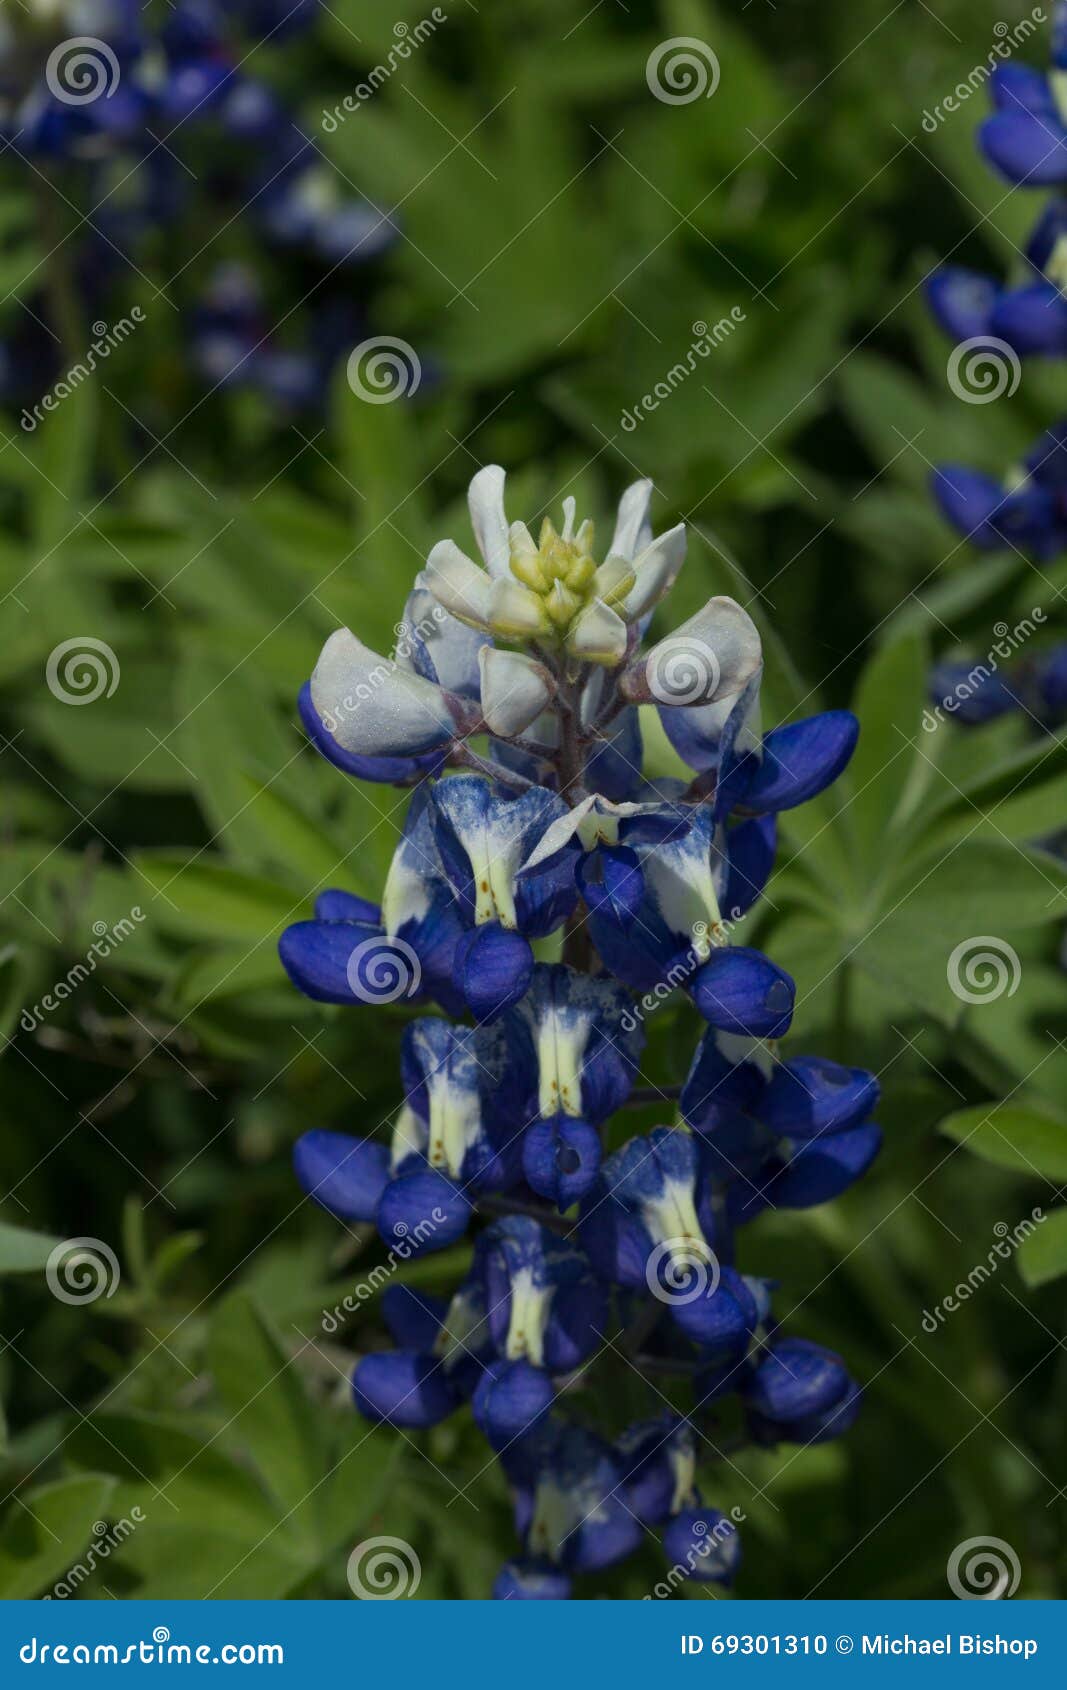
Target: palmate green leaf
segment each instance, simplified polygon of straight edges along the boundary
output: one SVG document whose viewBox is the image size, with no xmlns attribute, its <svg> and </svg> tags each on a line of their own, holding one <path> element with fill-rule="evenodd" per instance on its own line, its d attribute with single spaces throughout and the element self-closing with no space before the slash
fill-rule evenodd
<svg viewBox="0 0 1067 1690">
<path fill-rule="evenodd" d="M 294 1521 L 304 1522 L 308 1511 L 317 1512 L 326 1465 L 322 1433 L 305 1391 L 294 1356 L 288 1353 L 262 1313 L 245 1294 L 228 1297 L 215 1314 L 209 1341 L 209 1361 L 227 1417 L 225 1439 L 229 1447 L 246 1451 L 285 1510 L 295 1510 Z"/>
<path fill-rule="evenodd" d="M 184 1011 L 215 1000 L 237 998 L 245 1009 L 251 1009 L 250 995 L 277 991 L 286 995 L 278 1010 L 293 1020 L 315 1012 L 312 1005 L 292 988 L 285 990 L 289 983 L 279 960 L 275 940 L 268 939 L 258 944 L 231 945 L 195 951 L 187 957 L 172 979 L 171 988 L 176 1006 Z"/>
<path fill-rule="evenodd" d="M 1030 935 L 1028 944 L 1019 943 L 1020 983 L 1016 991 L 993 992 L 967 1016 L 967 1036 L 975 1041 L 976 1054 L 985 1060 L 982 1078 L 993 1090 L 1012 1091 L 1025 1088 L 1027 1096 L 1046 1103 L 1056 1113 L 1067 1093 L 1067 1050 L 1062 1042 L 1067 1031 L 1067 1003 L 1065 999 L 1065 976 L 1062 968 L 1043 959 L 1042 935 Z M 1009 958 L 1005 982 L 1010 987 L 1012 969 Z M 991 971 L 989 978 L 995 986 L 997 977 Z"/>
<path fill-rule="evenodd" d="M 7 1274 L 33 1273 L 43 1270 L 51 1254 L 61 1241 L 50 1236 L 0 1222 L 0 1275 Z"/>
<path fill-rule="evenodd" d="M 934 863 L 889 884 L 876 910 L 860 913 L 855 930 L 855 963 L 875 978 L 884 978 L 950 1025 L 956 1022 L 966 1006 L 949 984 L 950 960 L 957 949 L 988 932 L 1010 947 L 1011 936 L 1061 920 L 1067 912 L 1067 869 L 1054 859 L 1004 843 L 974 839 L 952 848 Z"/>
<path fill-rule="evenodd" d="M 877 652 L 864 669 L 852 706 L 861 723 L 860 739 L 848 769 L 849 800 L 845 825 L 853 831 L 861 855 L 866 861 L 877 853 L 891 827 L 915 773 L 915 755 L 912 744 L 918 728 L 919 702 L 924 694 L 929 661 L 927 641 L 918 635 L 908 635 Z"/>
<path fill-rule="evenodd" d="M 1001 1104 L 979 1105 L 955 1112 L 941 1123 L 941 1131 L 993 1165 L 1035 1177 L 1049 1179 L 1059 1183 L 1067 1179 L 1067 1121 L 1028 1104 L 1008 1102 Z"/>
<path fill-rule="evenodd" d="M 115 1481 L 105 1475 L 92 1474 L 59 1481 L 27 1491 L 21 1498 L 21 1504 L 10 1505 L 0 1528 L 0 1599 L 11 1600 L 38 1597 L 80 1563 L 94 1538 L 93 1526 L 107 1518 Z"/>
<path fill-rule="evenodd" d="M 286 923 L 311 912 L 285 885 L 223 864 L 205 853 L 189 858 L 172 852 L 144 852 L 135 860 L 138 873 L 159 893 L 153 916 L 165 930 L 196 939 L 247 941 L 251 944 L 268 943 Z"/>
<path fill-rule="evenodd" d="M 1025 1283 L 1034 1289 L 1067 1272 L 1067 1207 L 1060 1207 L 1047 1214 L 1036 1230 L 1023 1241 L 1018 1250 L 1019 1271 Z"/>
<path fill-rule="evenodd" d="M 274 787 L 260 786 L 249 780 L 250 803 L 249 814 L 261 832 L 264 842 L 262 854 L 267 863 L 287 873 L 294 883 L 310 897 L 328 886 L 366 894 L 379 890 L 369 885 L 356 840 L 343 847 L 337 831 L 314 817 L 295 801 Z M 334 785 L 323 766 L 322 777 L 324 792 Z"/>
<path fill-rule="evenodd" d="M 842 366 L 838 377 L 845 407 L 880 469 L 892 464 L 891 476 L 920 490 L 926 489 L 930 459 L 970 462 L 1000 470 L 1024 452 L 1030 441 L 1027 426 L 1021 418 L 1004 414 L 1010 407 L 961 405 L 945 382 L 940 391 L 921 384 L 918 379 L 876 355 L 856 352 Z M 944 523 L 944 556 L 958 547 L 958 539 Z M 921 451 L 907 449 L 913 438 Z"/>
</svg>

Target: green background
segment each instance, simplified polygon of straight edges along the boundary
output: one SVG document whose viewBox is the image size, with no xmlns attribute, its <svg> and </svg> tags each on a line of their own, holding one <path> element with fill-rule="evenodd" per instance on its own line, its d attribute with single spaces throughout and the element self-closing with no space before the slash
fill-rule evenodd
<svg viewBox="0 0 1067 1690">
<path fill-rule="evenodd" d="M 947 344 L 927 320 L 919 283 L 939 257 L 1005 272 L 1039 202 L 994 180 L 972 147 L 982 92 L 929 134 L 921 120 L 989 52 L 1004 7 L 944 0 L 636 4 L 519 0 L 447 7 L 447 21 L 331 136 L 316 124 L 395 43 L 396 0 L 335 0 L 315 33 L 254 68 L 279 81 L 345 182 L 395 211 L 402 233 L 387 257 L 352 276 L 373 332 L 401 336 L 419 353 L 424 381 L 407 401 L 368 406 L 338 377 L 324 413 L 286 424 L 258 401 L 198 389 L 180 338 L 180 312 L 216 261 L 245 252 L 241 224 L 216 231 L 186 276 L 163 240 L 117 297 L 146 314 L 135 338 L 31 436 L 6 417 L 0 447 L 0 680 L 3 690 L 0 995 L 5 1041 L 0 1117 L 1 1594 L 40 1595 L 83 1557 L 95 1522 L 145 1516 L 79 1596 L 349 1596 L 345 1559 L 362 1537 L 391 1533 L 418 1549 L 422 1596 L 484 1596 L 513 1541 L 506 1487 L 466 1412 L 426 1435 L 368 1434 L 347 1400 L 352 1353 L 382 1337 L 372 1301 L 334 1333 L 322 1319 L 384 1256 L 370 1229 L 343 1230 L 302 1198 L 290 1171 L 290 1145 L 310 1125 L 367 1133 L 395 1110 L 401 1011 L 323 1010 L 288 986 L 274 943 L 326 884 L 377 897 L 403 815 L 404 795 L 346 780 L 304 745 L 293 701 L 326 635 L 341 622 L 386 651 L 410 581 L 435 538 L 467 539 L 464 488 L 480 463 L 508 466 L 510 514 L 533 518 L 570 493 L 602 524 L 635 474 L 655 478 L 657 527 L 687 520 L 691 552 L 664 630 L 717 591 L 735 594 L 758 620 L 768 652 L 765 723 L 852 701 L 864 728 L 854 766 L 831 795 L 783 818 L 780 865 L 745 933 L 797 977 L 799 1010 L 789 1044 L 873 1067 L 883 1078 L 885 1150 L 861 1186 L 827 1209 L 765 1216 L 742 1236 L 741 1266 L 780 1280 L 776 1306 L 790 1328 L 837 1348 L 869 1389 L 859 1424 L 841 1443 L 702 1464 L 704 1498 L 745 1512 L 739 1596 L 942 1597 L 954 1546 L 993 1534 L 1014 1547 L 1026 1596 L 1063 1594 L 1063 1306 L 1067 1000 L 1059 961 L 1067 872 L 1050 849 L 1064 821 L 1064 743 L 1014 718 L 976 733 L 921 727 L 930 654 L 989 652 L 997 626 L 1043 611 L 1055 638 L 1067 568 L 969 552 L 937 517 L 925 488 L 931 462 L 956 457 L 1000 472 L 1056 414 L 1059 370 L 1028 365 L 1012 399 L 963 404 L 946 383 Z M 0 160 L 0 329 L 50 267 L 32 181 Z M 107 1240 L 122 1265 L 115 1294 L 78 1308 L 50 1296 L 41 1268 L 57 1237 Z M 44 666 L 57 643 L 83 634 L 108 642 L 122 669 L 114 694 L 74 708 L 49 693 Z M 722 72 L 713 98 L 670 107 L 649 94 L 647 55 L 674 35 L 710 43 Z M 947 987 L 947 956 L 971 935 L 996 935 L 1020 958 L 1018 990 L 968 1008 Z M 94 932 L 139 910 L 145 918 L 67 1003 L 27 1034 L 18 1018 L 85 954 Z M 1036 1206 L 1051 1218 L 932 1334 L 921 1321 Z M 744 320 L 654 413 L 626 430 L 623 416 L 732 307 Z M 699 1026 L 690 1010 L 660 1013 L 646 1064 L 653 1080 L 680 1079 Z M 585 1582 L 581 1595 L 642 1596 L 664 1570 L 652 1542 L 628 1565 Z M 434 1290 L 454 1284 L 467 1259 L 459 1248 L 408 1274 Z M 279 317 L 312 285 L 296 264 L 269 275 Z M 588 1400 L 626 1393 L 608 1368 Z"/>
</svg>

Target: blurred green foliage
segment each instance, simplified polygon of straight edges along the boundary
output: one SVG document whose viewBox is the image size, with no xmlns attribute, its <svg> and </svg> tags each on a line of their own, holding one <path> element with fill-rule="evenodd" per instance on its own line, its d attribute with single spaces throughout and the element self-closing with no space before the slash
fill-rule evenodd
<svg viewBox="0 0 1067 1690">
<path fill-rule="evenodd" d="M 0 982 L 6 1049 L 0 1144 L 0 1393 L 6 1413 L 0 1595 L 41 1594 L 83 1557 L 95 1525 L 143 1513 L 144 1523 L 78 1587 L 77 1595 L 347 1596 L 345 1558 L 365 1527 L 417 1543 L 425 1596 L 483 1596 L 512 1542 L 506 1487 L 465 1416 L 418 1437 L 369 1434 L 348 1406 L 351 1352 L 381 1340 L 372 1303 L 332 1334 L 322 1319 L 383 1253 L 365 1227 L 346 1234 L 300 1197 L 288 1147 L 311 1124 L 369 1132 L 395 1109 L 401 1010 L 344 1014 L 302 1000 L 280 972 L 275 938 L 327 884 L 378 895 L 406 800 L 343 778 L 309 752 L 294 721 L 295 692 L 338 622 L 386 650 L 410 580 L 434 538 L 464 535 L 463 489 L 477 463 L 509 465 L 512 509 L 533 516 L 571 492 L 602 517 L 635 472 L 656 478 L 658 524 L 686 517 L 692 546 L 672 617 L 725 590 L 750 605 L 768 644 L 768 722 L 853 699 L 864 729 L 855 764 L 832 794 L 784 818 L 781 862 L 749 930 L 799 981 L 794 1044 L 878 1069 L 887 1148 L 866 1181 L 828 1210 L 763 1218 L 745 1234 L 742 1265 L 780 1279 L 782 1317 L 844 1353 L 869 1390 L 859 1426 L 839 1446 L 742 1454 L 699 1475 L 707 1499 L 746 1511 L 740 1596 L 942 1596 L 946 1557 L 962 1538 L 992 1531 L 1020 1554 L 1024 1596 L 1062 1595 L 1062 1279 L 1067 1253 L 1063 1210 L 931 1337 L 921 1320 L 1034 1205 L 1051 1210 L 1067 1177 L 1067 1013 L 1058 954 L 1067 872 L 1047 847 L 1062 826 L 1066 743 L 1005 720 L 973 736 L 921 727 L 930 652 L 989 649 L 994 622 L 1057 609 L 1067 569 L 971 555 L 938 520 L 924 488 L 930 462 L 952 456 L 1000 470 L 1050 417 L 1054 378 L 1032 367 L 1010 404 L 964 406 L 947 390 L 944 346 L 926 321 L 917 287 L 937 255 L 1003 268 L 1032 208 L 977 165 L 971 138 L 980 100 L 928 136 L 920 118 L 989 48 L 996 4 L 650 4 L 516 0 L 506 8 L 458 9 L 380 92 L 320 144 L 340 172 L 397 216 L 402 236 L 367 287 L 375 328 L 410 340 L 426 374 L 410 401 L 366 406 L 338 379 L 328 414 L 283 428 L 255 400 L 191 394 L 165 292 L 167 264 L 129 286 L 149 326 L 30 437 L 7 418 L 0 447 L 0 673 L 5 717 Z M 307 123 L 340 99 L 392 44 L 396 0 L 337 0 L 297 59 Z M 646 56 L 668 34 L 712 42 L 722 69 L 715 99 L 669 108 L 647 93 Z M 79 1308 L 50 1297 L 41 1270 L 56 1238 L 109 1240 L 123 1266 L 116 1294 Z M 73 708 L 48 691 L 44 666 L 57 643 L 86 634 L 111 646 L 122 671 L 113 695 Z M 982 933 L 1008 941 L 1022 962 L 1018 991 L 970 1008 L 948 990 L 946 955 Z M 3 288 L 15 302 L 48 271 L 47 241 L 17 180 L 0 206 Z M 745 317 L 668 401 L 628 430 L 621 417 L 732 307 Z M 698 1029 L 690 1009 L 670 1007 L 655 1019 L 647 1072 L 677 1080 Z M 136 925 L 53 1015 L 19 1019 L 131 911 Z M 587 1593 L 639 1597 L 660 1575 L 652 1547 Z M 453 1284 L 464 1259 L 451 1252 L 416 1269 L 434 1289 Z"/>
</svg>

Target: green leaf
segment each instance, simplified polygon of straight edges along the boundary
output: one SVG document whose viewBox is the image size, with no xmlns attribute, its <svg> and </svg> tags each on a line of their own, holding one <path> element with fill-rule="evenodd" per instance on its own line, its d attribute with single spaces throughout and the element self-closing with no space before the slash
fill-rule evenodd
<svg viewBox="0 0 1067 1690">
<path fill-rule="evenodd" d="M 1012 936 L 1062 918 L 1067 912 L 1067 869 L 1053 858 L 1009 845 L 974 839 L 948 851 L 929 867 L 907 865 L 903 883 L 891 879 L 879 896 L 879 905 L 846 914 L 852 930 L 851 951 L 856 964 L 876 977 L 898 985 L 912 1000 L 953 1025 L 969 1007 L 954 988 L 971 950 L 998 950 L 1009 978 L 1018 982 L 1018 958 L 1012 959 Z M 995 939 L 995 946 L 977 944 L 986 934 Z"/>
<path fill-rule="evenodd" d="M 31 1273 L 43 1270 L 51 1254 L 61 1241 L 55 1238 L 29 1230 L 15 1227 L 0 1221 L 0 1273 Z"/>
<path fill-rule="evenodd" d="M 213 1320 L 209 1344 L 209 1362 L 228 1417 L 226 1440 L 248 1452 L 285 1509 L 301 1510 L 310 1498 L 313 1511 L 321 1499 L 320 1485 L 325 1471 L 324 1455 L 314 1416 L 294 1359 L 256 1305 L 242 1293 L 226 1299 Z"/>
<path fill-rule="evenodd" d="M 363 881 L 346 850 L 332 841 L 327 830 L 296 803 L 271 786 L 259 784 L 245 777 L 251 801 L 246 812 L 264 839 L 263 857 L 270 865 L 291 873 L 294 881 L 310 894 L 328 885 L 356 891 L 366 890 Z"/>
<path fill-rule="evenodd" d="M 978 1105 L 953 1113 L 942 1122 L 940 1130 L 985 1160 L 1001 1168 L 1058 1181 L 1067 1180 L 1067 1122 L 1025 1104 L 1005 1103 L 998 1105 Z"/>
<path fill-rule="evenodd" d="M 108 1506 L 115 1482 L 109 1477 L 95 1474 L 62 1480 L 27 1492 L 9 1507 L 0 1530 L 0 1598 L 7 1600 L 34 1598 L 71 1573 L 78 1582 L 88 1576 L 84 1557 L 94 1539 L 94 1525 L 108 1517 Z"/>
<path fill-rule="evenodd" d="M 221 864 L 205 855 L 191 860 L 169 852 L 142 854 L 135 860 L 138 871 L 159 894 L 154 912 L 161 927 L 183 935 L 214 940 L 245 940 L 266 946 L 283 924 L 300 918 L 302 901 L 277 882 Z"/>
<path fill-rule="evenodd" d="M 1045 1216 L 1035 1232 L 1028 1236 L 1019 1247 L 1018 1262 L 1021 1277 L 1028 1286 L 1037 1287 L 1067 1272 L 1067 1207 L 1060 1207 Z"/>
<path fill-rule="evenodd" d="M 919 730 L 929 658 L 925 639 L 912 633 L 877 652 L 864 669 L 852 706 L 861 724 L 859 740 L 849 767 L 848 778 L 853 798 L 846 811 L 846 824 L 851 826 L 864 859 L 875 856 L 899 806 L 915 767 L 914 739 Z"/>
</svg>

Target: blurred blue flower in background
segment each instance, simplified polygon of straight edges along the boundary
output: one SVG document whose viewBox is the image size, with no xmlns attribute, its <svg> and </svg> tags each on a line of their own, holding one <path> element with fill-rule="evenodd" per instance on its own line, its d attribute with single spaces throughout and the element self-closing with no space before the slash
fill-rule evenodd
<svg viewBox="0 0 1067 1690">
<path fill-rule="evenodd" d="M 60 267 L 70 311 L 78 308 L 86 321 L 105 315 L 120 280 L 136 289 L 149 250 L 172 251 L 193 367 L 207 388 L 256 391 L 283 417 L 321 404 L 333 369 L 360 339 L 365 327 L 361 306 L 341 279 L 346 270 L 376 258 L 394 240 L 397 228 L 327 161 L 284 94 L 256 71 L 258 60 L 315 23 L 317 4 L 180 0 L 149 17 L 137 0 L 66 0 L 62 4 L 6 10 L 0 21 L 0 160 L 35 192 L 62 173 L 62 204 L 70 213 L 70 228 L 55 231 L 45 269 Z M 23 330 L 0 345 L 0 398 L 18 403 L 50 386 L 66 351 L 80 355 L 76 328 L 53 310 L 55 288 L 45 287 L 25 304 L 46 330 L 26 344 Z M 292 277 L 287 300 L 276 255 L 284 251 L 304 269 Z M 234 257 L 210 257 L 206 271 L 193 266 L 223 236 Z M 177 232 L 187 232 L 189 258 Z"/>
</svg>

